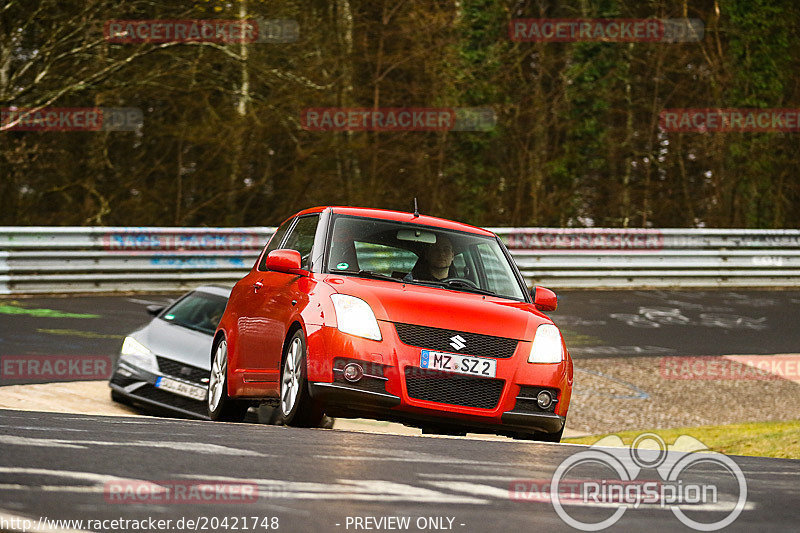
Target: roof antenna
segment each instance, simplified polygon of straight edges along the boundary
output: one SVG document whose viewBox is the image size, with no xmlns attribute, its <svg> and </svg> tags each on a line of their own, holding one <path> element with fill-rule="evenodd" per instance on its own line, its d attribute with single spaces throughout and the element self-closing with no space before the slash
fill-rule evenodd
<svg viewBox="0 0 800 533">
<path fill-rule="evenodd" d="M 414 198 L 414 217 L 418 217 L 420 216 L 419 214 L 417 202 L 417 198 L 415 196 Z"/>
</svg>

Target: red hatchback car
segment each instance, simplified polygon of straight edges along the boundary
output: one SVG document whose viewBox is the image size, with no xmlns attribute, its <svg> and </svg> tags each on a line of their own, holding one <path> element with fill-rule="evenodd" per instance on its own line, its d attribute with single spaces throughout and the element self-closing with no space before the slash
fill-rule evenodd
<svg viewBox="0 0 800 533">
<path fill-rule="evenodd" d="M 209 416 L 216 420 L 242 420 L 248 407 L 267 401 L 279 408 L 287 425 L 315 426 L 324 414 L 341 417 L 366 417 L 398 421 L 436 433 L 489 432 L 536 440 L 560 441 L 572 392 L 573 365 L 559 330 L 543 312 L 556 309 L 556 297 L 551 291 L 537 287 L 531 295 L 502 241 L 490 231 L 434 217 L 385 210 L 345 207 L 317 207 L 300 212 L 281 224 L 251 270 L 234 288 L 213 340 L 208 400 Z"/>
</svg>

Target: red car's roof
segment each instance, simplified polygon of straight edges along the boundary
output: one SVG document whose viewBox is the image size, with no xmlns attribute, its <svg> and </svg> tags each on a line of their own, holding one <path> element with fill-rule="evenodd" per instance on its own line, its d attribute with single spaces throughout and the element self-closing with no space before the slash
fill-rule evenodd
<svg viewBox="0 0 800 533">
<path fill-rule="evenodd" d="M 493 232 L 477 227 L 445 219 L 423 215 L 415 216 L 411 213 L 380 209 L 355 207 L 341 206 L 320 206 L 303 210 L 298 215 L 320 212 L 330 207 L 334 213 L 403 222 L 407 222 L 454 230 L 463 231 L 489 236 L 493 236 Z"/>
</svg>

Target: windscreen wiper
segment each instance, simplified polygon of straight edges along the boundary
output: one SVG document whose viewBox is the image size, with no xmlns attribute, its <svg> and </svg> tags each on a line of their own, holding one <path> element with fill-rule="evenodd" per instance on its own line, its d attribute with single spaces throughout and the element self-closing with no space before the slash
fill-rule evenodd
<svg viewBox="0 0 800 533">
<path fill-rule="evenodd" d="M 388 280 L 400 282 L 401 280 L 388 275 L 368 270 L 361 270 L 357 271 L 351 270 L 345 270 L 341 271 L 336 271 L 336 273 L 343 274 L 352 274 L 371 279 Z"/>
<path fill-rule="evenodd" d="M 468 291 L 491 296 L 498 296 L 495 292 L 485 289 L 480 288 L 460 280 L 456 279 L 452 279 L 450 280 L 444 280 L 444 282 L 447 286 L 452 288 L 456 287 L 464 289 Z"/>
<path fill-rule="evenodd" d="M 492 296 L 498 296 L 497 293 L 484 289 L 479 288 L 462 281 L 456 279 L 436 281 L 426 280 L 420 280 L 415 278 L 411 280 L 403 280 L 413 283 L 439 287 L 449 288 L 453 289 L 458 288 L 470 292 Z"/>
</svg>

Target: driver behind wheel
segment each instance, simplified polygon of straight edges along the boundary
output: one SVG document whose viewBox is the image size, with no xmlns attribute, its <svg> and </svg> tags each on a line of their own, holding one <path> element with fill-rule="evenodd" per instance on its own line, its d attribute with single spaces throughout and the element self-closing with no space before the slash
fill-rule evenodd
<svg viewBox="0 0 800 533">
<path fill-rule="evenodd" d="M 439 281 L 451 277 L 456 277 L 457 274 L 453 265 L 454 253 L 453 246 L 451 240 L 446 236 L 439 234 L 435 242 L 428 246 L 413 269 L 411 273 L 414 279 L 429 281 Z"/>
</svg>

